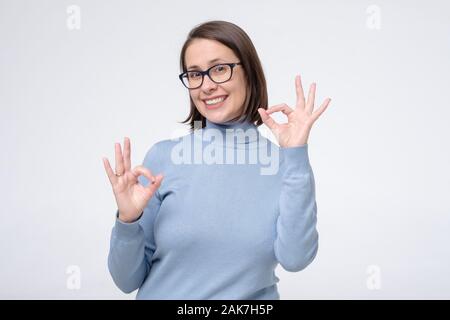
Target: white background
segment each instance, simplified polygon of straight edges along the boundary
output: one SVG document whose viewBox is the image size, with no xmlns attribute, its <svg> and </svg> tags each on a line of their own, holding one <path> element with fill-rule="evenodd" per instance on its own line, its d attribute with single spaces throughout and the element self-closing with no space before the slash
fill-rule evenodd
<svg viewBox="0 0 450 320">
<path fill-rule="evenodd" d="M 116 288 L 107 270 L 107 257 L 116 204 L 101 158 L 105 156 L 114 164 L 114 142 L 123 142 L 124 135 L 131 138 L 133 165 L 140 164 L 146 152 L 155 143 L 188 128 L 178 122 L 184 120 L 189 110 L 188 92 L 179 81 L 179 53 L 188 32 L 196 25 L 209 20 L 226 20 L 241 26 L 252 39 L 262 62 L 268 84 L 269 104 L 295 104 L 294 76 L 301 73 L 305 91 L 311 82 L 317 82 L 317 104 L 331 96 L 331 104 L 312 129 L 309 140 L 310 159 L 315 176 L 318 211 L 319 252 L 312 264 L 300 273 L 289 273 L 277 267 L 281 299 L 413 299 L 450 298 L 450 154 L 449 150 L 450 6 L 447 1 L 225 1 L 34 1 L 0 0 L 0 128 L 2 149 L 0 153 L 1 209 L 0 238 L 0 299 L 134 299 L 135 293 L 126 295 Z M 71 29 L 67 26 L 69 5 L 77 5 L 81 11 L 80 29 Z M 71 266 L 80 270 L 80 288 L 71 289 Z M 275 117 L 282 122 L 285 118 L 281 114 Z"/>
</svg>

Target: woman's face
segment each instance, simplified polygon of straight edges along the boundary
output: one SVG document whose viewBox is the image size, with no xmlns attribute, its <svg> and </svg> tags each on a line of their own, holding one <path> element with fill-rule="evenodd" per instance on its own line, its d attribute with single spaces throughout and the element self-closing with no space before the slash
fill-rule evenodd
<svg viewBox="0 0 450 320">
<path fill-rule="evenodd" d="M 212 81 L 209 77 L 205 75 L 202 86 L 196 89 L 189 90 L 192 99 L 198 111 L 211 122 L 218 123 L 226 122 L 238 116 L 245 100 L 246 88 L 245 76 L 242 65 L 236 65 L 233 70 L 231 79 L 226 82 L 218 84 Z M 185 52 L 185 61 L 187 70 L 205 71 L 210 67 L 220 63 L 233 63 L 240 62 L 232 50 L 218 41 L 206 39 L 194 39 Z M 205 101 L 222 96 L 227 98 L 221 103 L 209 105 Z"/>
</svg>

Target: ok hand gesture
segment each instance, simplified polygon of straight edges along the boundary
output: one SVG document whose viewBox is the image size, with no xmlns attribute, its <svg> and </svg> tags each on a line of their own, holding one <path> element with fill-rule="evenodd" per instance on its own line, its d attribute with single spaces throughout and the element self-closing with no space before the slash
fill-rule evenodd
<svg viewBox="0 0 450 320">
<path fill-rule="evenodd" d="M 124 150 L 123 154 L 119 143 L 115 144 L 116 173 L 114 173 L 107 158 L 103 158 L 104 167 L 113 189 L 119 212 L 119 219 L 125 222 L 132 222 L 138 219 L 149 201 L 161 184 L 163 178 L 162 173 L 154 177 L 149 169 L 141 165 L 137 166 L 131 170 L 130 154 L 131 156 L 130 139 L 124 138 Z M 148 187 L 142 185 L 137 181 L 140 175 L 145 176 L 149 181 Z"/>
<path fill-rule="evenodd" d="M 294 147 L 306 144 L 313 124 L 326 109 L 328 106 L 331 99 L 327 98 L 322 104 L 319 109 L 313 112 L 316 87 L 314 82 L 310 87 L 308 96 L 308 100 L 305 105 L 305 99 L 301 81 L 300 75 L 297 75 L 295 80 L 296 88 L 297 101 L 295 109 L 290 108 L 286 103 L 273 106 L 267 109 L 259 108 L 258 110 L 263 121 L 275 135 L 281 147 Z M 279 111 L 283 112 L 288 117 L 288 122 L 283 124 L 278 123 L 269 115 Z"/>
</svg>

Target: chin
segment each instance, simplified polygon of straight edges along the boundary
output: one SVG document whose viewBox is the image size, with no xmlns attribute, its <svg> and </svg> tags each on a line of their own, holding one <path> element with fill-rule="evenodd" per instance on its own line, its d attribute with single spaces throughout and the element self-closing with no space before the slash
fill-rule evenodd
<svg viewBox="0 0 450 320">
<path fill-rule="evenodd" d="M 205 117 L 210 121 L 216 123 L 221 123 L 226 122 L 228 117 L 226 115 L 224 116 L 218 113 L 212 114 L 207 112 L 209 111 L 207 109 L 206 115 Z"/>
</svg>

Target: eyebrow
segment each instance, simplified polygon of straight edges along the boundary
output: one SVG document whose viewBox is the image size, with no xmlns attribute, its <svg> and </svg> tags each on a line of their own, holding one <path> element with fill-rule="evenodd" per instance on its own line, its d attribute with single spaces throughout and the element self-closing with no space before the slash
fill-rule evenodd
<svg viewBox="0 0 450 320">
<path fill-rule="evenodd" d="M 214 59 L 209 61 L 209 65 L 210 65 L 215 62 L 220 61 L 224 61 L 224 60 L 220 58 L 216 58 Z M 189 66 L 187 69 L 197 68 L 201 68 L 200 67 L 196 65 L 191 65 L 193 66 Z"/>
</svg>

